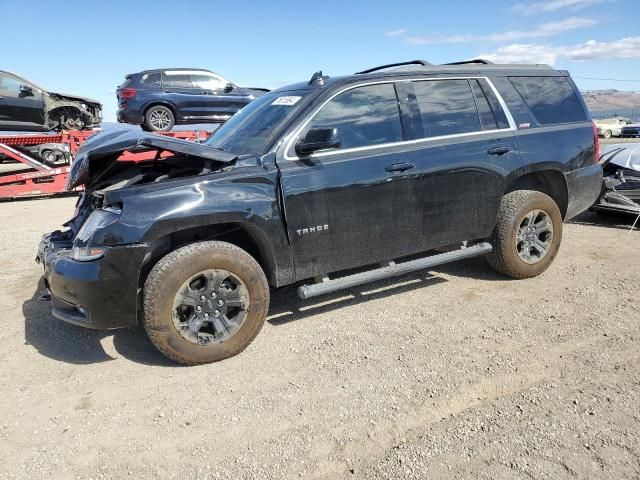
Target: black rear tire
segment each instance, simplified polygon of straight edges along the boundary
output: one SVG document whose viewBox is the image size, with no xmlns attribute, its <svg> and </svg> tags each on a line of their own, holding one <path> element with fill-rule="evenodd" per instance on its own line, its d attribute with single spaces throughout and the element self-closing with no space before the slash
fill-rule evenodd
<svg viewBox="0 0 640 480">
<path fill-rule="evenodd" d="M 143 302 L 144 309 L 143 324 L 152 343 L 167 357 L 181 364 L 192 365 L 208 363 L 222 360 L 240 353 L 250 344 L 262 328 L 268 311 L 270 295 L 268 283 L 262 269 L 255 259 L 242 249 L 226 242 L 206 241 L 186 245 L 161 258 L 151 271 L 144 285 Z M 176 302 L 181 303 L 180 296 L 186 285 L 191 289 L 189 282 L 208 272 L 224 272 L 241 284 L 244 297 L 242 322 L 235 325 L 233 331 L 228 328 L 217 331 L 213 316 L 215 310 L 215 320 L 219 322 L 218 304 L 208 300 L 224 298 L 207 289 L 210 281 L 206 280 L 202 291 L 203 295 L 196 294 L 197 303 L 192 308 L 199 308 L 200 314 L 195 314 L 195 310 L 187 314 L 192 320 L 197 315 L 207 315 L 208 320 L 202 320 L 203 327 L 213 333 L 194 333 L 182 321 L 181 305 L 176 309 Z M 210 284 L 217 284 L 214 278 Z M 229 319 L 225 318 L 225 326 Z"/>
<path fill-rule="evenodd" d="M 526 190 L 518 190 L 505 195 L 502 199 L 496 224 L 489 240 L 494 250 L 486 256 L 492 268 L 498 272 L 516 279 L 530 278 L 541 274 L 550 266 L 558 252 L 562 236 L 562 216 L 558 206 L 552 198 L 542 192 Z"/>
<path fill-rule="evenodd" d="M 148 109 L 145 114 L 145 125 L 148 129 L 148 131 L 154 131 L 167 132 L 171 130 L 175 124 L 175 118 L 173 112 L 167 106 L 157 105 Z"/>
</svg>

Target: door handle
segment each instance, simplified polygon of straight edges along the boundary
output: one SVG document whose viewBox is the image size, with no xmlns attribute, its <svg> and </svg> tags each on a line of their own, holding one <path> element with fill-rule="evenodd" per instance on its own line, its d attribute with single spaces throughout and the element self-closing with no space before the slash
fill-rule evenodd
<svg viewBox="0 0 640 480">
<path fill-rule="evenodd" d="M 487 153 L 491 155 L 503 155 L 507 153 L 511 150 L 511 148 L 507 146 L 497 146 L 499 147 L 494 147 L 487 150 Z"/>
<path fill-rule="evenodd" d="M 403 172 L 407 170 L 411 169 L 415 167 L 415 163 L 406 162 L 402 162 L 404 163 L 397 163 L 389 165 L 384 169 L 388 172 Z"/>
</svg>

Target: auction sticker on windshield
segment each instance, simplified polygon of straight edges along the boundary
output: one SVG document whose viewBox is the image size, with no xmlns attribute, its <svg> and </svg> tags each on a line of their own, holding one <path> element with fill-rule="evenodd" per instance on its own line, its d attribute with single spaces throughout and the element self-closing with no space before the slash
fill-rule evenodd
<svg viewBox="0 0 640 480">
<path fill-rule="evenodd" d="M 274 100 L 271 105 L 277 105 L 292 106 L 296 104 L 301 98 L 300 96 L 282 96 Z"/>
</svg>

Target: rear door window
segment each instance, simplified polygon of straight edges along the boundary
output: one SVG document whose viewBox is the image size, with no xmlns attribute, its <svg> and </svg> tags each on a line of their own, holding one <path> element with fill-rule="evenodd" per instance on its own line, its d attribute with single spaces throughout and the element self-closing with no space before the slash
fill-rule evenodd
<svg viewBox="0 0 640 480">
<path fill-rule="evenodd" d="M 511 82 L 530 109 L 538 122 L 542 125 L 587 121 L 587 115 L 573 88 L 565 77 L 510 77 Z"/>
<path fill-rule="evenodd" d="M 341 144 L 340 149 L 362 147 L 403 141 L 398 102 L 394 85 L 389 83 L 352 88 L 336 96 L 320 109 L 303 133 L 303 137 L 310 128 L 338 128 L 341 136 Z"/>
<path fill-rule="evenodd" d="M 489 104 L 499 129 L 505 129 L 510 127 L 507 117 L 493 89 L 487 80 L 483 78 L 476 80 L 480 86 Z"/>
<path fill-rule="evenodd" d="M 478 81 L 476 79 L 469 81 L 474 95 L 480 118 L 483 130 L 494 130 L 498 128 L 492 111 L 488 101 Z"/>
<path fill-rule="evenodd" d="M 414 89 L 420 111 L 424 132 L 426 138 L 481 131 L 480 119 L 473 94 L 468 80 L 430 80 L 413 82 Z"/>
</svg>

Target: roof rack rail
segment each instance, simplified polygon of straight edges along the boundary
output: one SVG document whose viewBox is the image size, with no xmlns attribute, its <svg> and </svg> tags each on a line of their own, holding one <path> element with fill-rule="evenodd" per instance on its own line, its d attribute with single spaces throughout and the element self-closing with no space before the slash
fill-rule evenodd
<svg viewBox="0 0 640 480">
<path fill-rule="evenodd" d="M 469 60 L 454 62 L 443 64 L 446 65 L 457 65 L 476 64 L 480 64 L 489 65 L 495 63 L 485 59 L 472 59 L 470 60 Z"/>
<path fill-rule="evenodd" d="M 419 65 L 426 66 L 433 65 L 429 62 L 424 60 L 412 60 L 414 61 L 409 61 L 389 64 L 380 66 L 357 72 L 354 74 L 365 74 L 374 72 L 380 70 L 393 67 L 409 65 Z"/>
</svg>

